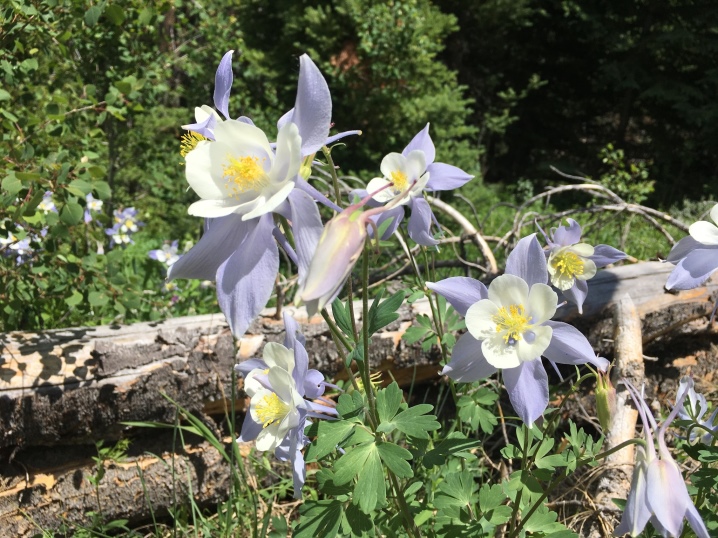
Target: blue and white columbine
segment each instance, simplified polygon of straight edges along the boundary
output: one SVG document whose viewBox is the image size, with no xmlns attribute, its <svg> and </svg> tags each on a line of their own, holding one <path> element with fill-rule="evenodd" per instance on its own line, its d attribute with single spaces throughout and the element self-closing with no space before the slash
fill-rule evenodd
<svg viewBox="0 0 718 538">
<path fill-rule="evenodd" d="M 548 377 L 541 361 L 541 355 L 551 362 L 576 365 L 590 363 L 604 372 L 608 366 L 608 360 L 596 356 L 588 340 L 577 329 L 565 323 L 550 320 L 557 307 L 557 295 L 547 284 L 546 257 L 534 234 L 521 240 L 507 259 L 506 274 L 495 279 L 487 289 L 481 282 L 467 277 L 452 277 L 436 283 L 426 283 L 429 288 L 446 298 L 455 309 L 466 318 L 468 333 L 461 336 L 454 348 L 451 359 L 441 373 L 458 382 L 473 382 L 491 375 L 500 369 L 512 404 L 520 418 L 529 426 L 541 417 L 548 404 Z"/>
<path fill-rule="evenodd" d="M 667 261 L 676 265 L 669 277 L 666 285 L 667 289 L 685 290 L 695 288 L 702 285 L 718 267 L 718 214 L 718 203 L 710 210 L 710 216 L 713 222 L 703 221 L 697 221 L 689 227 L 689 235 L 676 243 L 668 255 Z"/>
</svg>

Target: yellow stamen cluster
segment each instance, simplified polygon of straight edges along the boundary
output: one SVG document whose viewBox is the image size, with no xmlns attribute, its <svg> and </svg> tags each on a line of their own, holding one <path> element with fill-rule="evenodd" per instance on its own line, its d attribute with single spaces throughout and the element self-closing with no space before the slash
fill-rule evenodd
<svg viewBox="0 0 718 538">
<path fill-rule="evenodd" d="M 391 180 L 393 184 L 393 187 L 396 192 L 401 192 L 405 191 L 408 187 L 408 182 L 406 174 L 400 171 L 392 171 L 391 174 Z"/>
<path fill-rule="evenodd" d="M 207 140 L 207 138 L 193 131 L 189 131 L 181 137 L 180 150 L 180 155 L 184 158 L 191 151 L 195 148 L 200 141 Z"/>
<path fill-rule="evenodd" d="M 289 406 L 279 399 L 276 393 L 271 394 L 263 397 L 256 407 L 256 412 L 259 420 L 265 429 L 272 424 L 280 421 L 286 416 L 289 411 Z"/>
<path fill-rule="evenodd" d="M 508 307 L 501 307 L 498 313 L 492 316 L 492 320 L 496 325 L 496 332 L 500 333 L 505 332 L 503 338 L 506 344 L 512 344 L 522 339 L 522 334 L 528 330 L 530 326 L 531 318 L 526 315 L 523 305 L 511 305 Z"/>
<path fill-rule="evenodd" d="M 565 251 L 555 256 L 551 262 L 551 264 L 557 272 L 566 277 L 571 278 L 584 273 L 585 267 L 584 261 L 576 253 L 569 251 Z"/>
<path fill-rule="evenodd" d="M 231 197 L 238 198 L 239 195 L 252 190 L 259 191 L 266 185 L 268 178 L 262 166 L 258 157 L 246 156 L 237 158 L 229 155 L 227 159 L 228 164 L 223 164 L 223 176 L 226 180 L 226 187 L 230 193 Z"/>
</svg>

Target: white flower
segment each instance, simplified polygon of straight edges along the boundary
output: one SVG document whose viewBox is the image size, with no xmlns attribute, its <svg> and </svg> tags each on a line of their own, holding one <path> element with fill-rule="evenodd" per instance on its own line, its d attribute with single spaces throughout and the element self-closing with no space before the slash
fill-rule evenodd
<svg viewBox="0 0 718 538">
<path fill-rule="evenodd" d="M 268 367 L 266 370 L 254 369 L 245 377 L 245 390 L 250 397 L 250 415 L 253 421 L 261 425 L 262 429 L 256 439 L 256 448 L 261 451 L 274 450 L 280 445 L 290 430 L 298 425 L 301 418 L 299 409 L 306 409 L 306 403 L 298 391 L 292 374 L 295 364 L 293 351 L 280 344 L 268 342 L 264 349 L 263 358 Z"/>
<path fill-rule="evenodd" d="M 371 180 L 367 186 L 367 192 L 372 193 L 390 184 L 392 185 L 373 196 L 374 200 L 384 203 L 407 191 L 411 186 L 411 190 L 396 204 L 398 205 L 407 204 L 411 198 L 420 195 L 429 180 L 429 175 L 426 171 L 426 158 L 424 152 L 420 150 L 413 150 L 405 156 L 400 153 L 390 153 L 383 158 L 380 169 L 384 177 L 378 177 Z"/>
<path fill-rule="evenodd" d="M 706 221 L 697 221 L 689 226 L 689 232 L 692 238 L 704 245 L 714 246 L 718 245 L 718 227 L 713 223 Z M 710 216 L 713 221 L 718 225 L 718 203 L 711 209 Z"/>
<path fill-rule="evenodd" d="M 587 280 L 595 276 L 597 270 L 595 262 L 589 258 L 594 255 L 594 247 L 584 242 L 565 246 L 559 246 L 552 248 L 549 255 L 547 268 L 550 276 L 551 282 L 555 287 L 563 291 L 568 290 L 574 286 L 576 280 Z"/>
<path fill-rule="evenodd" d="M 198 142 L 195 148 L 186 155 L 186 177 L 191 187 L 202 200 L 192 204 L 188 211 L 191 215 L 212 218 L 237 213 L 242 214 L 242 220 L 252 219 L 272 211 L 284 201 L 294 187 L 301 164 L 301 140 L 296 125 L 288 122 L 279 130 L 275 155 L 264 132 L 252 125 L 236 120 L 226 120 L 217 124 L 214 130 L 215 141 L 205 140 Z"/>
<path fill-rule="evenodd" d="M 541 356 L 551 343 L 552 328 L 543 324 L 553 316 L 557 308 L 558 296 L 548 285 L 537 283 L 530 287 L 522 278 L 514 275 L 506 274 L 495 279 L 488 288 L 488 299 L 480 300 L 468 308 L 466 315 L 466 324 L 471 336 L 481 341 L 482 351 L 488 363 L 497 368 L 505 369 L 518 367 L 522 362 L 531 361 Z"/>
</svg>

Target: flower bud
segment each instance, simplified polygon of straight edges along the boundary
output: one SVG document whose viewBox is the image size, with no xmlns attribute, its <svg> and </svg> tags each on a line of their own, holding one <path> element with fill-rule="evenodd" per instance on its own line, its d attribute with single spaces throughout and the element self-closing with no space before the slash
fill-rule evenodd
<svg viewBox="0 0 718 538">
<path fill-rule="evenodd" d="M 616 411 L 616 389 L 612 384 L 610 378 L 610 367 L 607 372 L 597 371 L 596 401 L 598 418 L 605 435 L 610 429 L 611 419 Z"/>
<path fill-rule="evenodd" d="M 305 281 L 301 283 L 296 296 L 296 302 L 306 302 L 308 310 L 319 311 L 334 297 L 351 271 L 363 249 L 365 240 L 367 236 L 367 216 L 358 204 L 349 207 L 330 220 L 326 225 L 319 240 L 308 270 Z"/>
</svg>

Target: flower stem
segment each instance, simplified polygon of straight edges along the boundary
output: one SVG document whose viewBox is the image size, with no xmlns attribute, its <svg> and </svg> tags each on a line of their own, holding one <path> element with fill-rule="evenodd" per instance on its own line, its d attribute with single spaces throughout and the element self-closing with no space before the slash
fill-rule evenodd
<svg viewBox="0 0 718 538">
<path fill-rule="evenodd" d="M 327 160 L 330 170 L 334 192 L 336 204 L 341 206 L 341 193 L 339 185 L 339 181 L 334 162 L 331 156 L 331 151 L 329 147 L 323 145 L 322 151 L 324 155 Z"/>
</svg>

